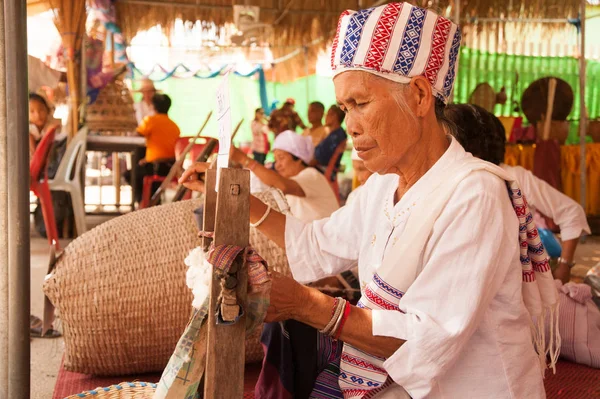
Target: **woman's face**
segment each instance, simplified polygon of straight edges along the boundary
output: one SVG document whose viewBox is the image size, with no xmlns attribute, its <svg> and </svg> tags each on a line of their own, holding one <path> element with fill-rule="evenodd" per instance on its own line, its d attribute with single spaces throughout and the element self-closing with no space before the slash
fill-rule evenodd
<svg viewBox="0 0 600 399">
<path fill-rule="evenodd" d="M 294 160 L 291 154 L 285 151 L 281 150 L 274 150 L 275 168 L 278 173 L 282 176 L 286 178 L 290 178 L 297 175 L 303 169 L 302 160 Z"/>
<path fill-rule="evenodd" d="M 41 103 L 40 101 L 34 100 L 29 100 L 29 122 L 34 124 L 40 129 L 47 123 L 49 111 L 45 104 Z"/>
<path fill-rule="evenodd" d="M 422 134 L 422 130 L 417 118 L 399 108 L 395 95 L 404 96 L 410 113 L 417 106 L 413 96 L 392 92 L 401 89 L 397 84 L 361 71 L 347 71 L 335 77 L 334 82 L 337 101 L 346 113 L 347 132 L 353 137 L 353 144 L 360 158 L 364 161 L 366 168 L 378 174 L 392 173 L 396 167 L 420 139 Z"/>
</svg>

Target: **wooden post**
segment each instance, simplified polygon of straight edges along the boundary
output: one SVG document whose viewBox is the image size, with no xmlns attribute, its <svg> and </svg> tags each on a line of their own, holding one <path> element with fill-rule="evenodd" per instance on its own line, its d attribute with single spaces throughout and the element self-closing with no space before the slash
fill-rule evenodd
<svg viewBox="0 0 600 399">
<path fill-rule="evenodd" d="M 9 270 L 8 247 L 8 216 L 9 188 L 8 179 L 9 175 L 8 154 L 8 131 L 6 125 L 7 110 L 6 103 L 6 92 L 5 45 L 4 34 L 5 28 L 4 7 L 3 0 L 0 5 L 0 241 L 7 244 L 0 246 L 0 399 L 8 399 L 8 372 L 9 368 L 8 353 L 9 342 L 8 338 L 9 324 L 8 316 L 9 306 Z"/>
<path fill-rule="evenodd" d="M 579 128 L 580 138 L 580 171 L 581 175 L 580 202 L 585 212 L 586 210 L 586 180 L 587 176 L 586 163 L 586 146 L 587 120 L 587 112 L 585 104 L 586 74 L 585 41 L 585 24 L 586 0 L 581 0 L 580 9 L 581 26 L 580 33 L 579 72 L 580 94 L 580 124 Z"/>
<path fill-rule="evenodd" d="M 8 247 L 8 372 L 8 398 L 28 399 L 30 395 L 30 333 L 29 329 L 30 307 L 30 240 L 29 182 L 28 109 L 27 76 L 27 35 L 26 2 L 18 1 L 3 1 L 4 19 L 9 22 L 4 24 L 4 34 L 5 88 L 7 111 L 6 117 L 7 145 L 6 160 L 9 170 L 6 183 L 8 187 L 8 239 L 5 245 Z"/>
<path fill-rule="evenodd" d="M 245 353 L 245 314 L 233 325 L 216 324 L 216 306 L 221 290 L 220 283 L 213 278 L 211 284 L 211 295 L 209 304 L 208 323 L 207 354 L 204 390 L 204 399 L 236 398 L 243 397 Z M 203 224 L 205 231 L 213 231 L 209 228 L 214 225 L 214 245 L 233 245 L 245 247 L 249 244 L 249 197 L 250 193 L 249 174 L 248 170 L 223 168 L 220 172 L 219 193 L 214 193 L 216 170 L 209 170 L 206 176 L 206 192 Z M 231 272 L 237 273 L 237 298 L 242 307 L 246 306 L 247 272 L 242 258 L 238 257 L 232 266 Z M 205 238 L 204 245 L 209 243 Z"/>
<path fill-rule="evenodd" d="M 115 203 L 116 209 L 118 212 L 120 208 L 121 192 L 121 186 L 120 184 L 121 172 L 119 154 L 118 152 L 113 152 L 112 157 L 113 185 L 115 189 Z M 110 57 L 110 66 L 114 71 L 115 65 L 115 57 L 114 36 L 113 32 L 109 32 L 107 37 L 107 41 L 110 41 L 110 47 L 109 51 Z M 138 165 L 132 165 L 132 168 L 136 167 Z M 134 196 L 133 190 L 131 194 L 133 198 Z"/>
</svg>

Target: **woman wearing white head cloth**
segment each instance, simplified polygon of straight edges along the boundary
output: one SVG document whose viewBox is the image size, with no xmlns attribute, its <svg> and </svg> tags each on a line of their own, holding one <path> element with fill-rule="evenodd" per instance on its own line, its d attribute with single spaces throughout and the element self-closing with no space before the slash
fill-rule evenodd
<svg viewBox="0 0 600 399">
<path fill-rule="evenodd" d="M 238 149 L 234 149 L 232 153 L 232 160 L 251 170 L 263 184 L 280 189 L 286 196 L 292 215 L 303 222 L 309 222 L 327 217 L 339 208 L 337 200 L 329 184 L 324 176 L 314 168 L 306 165 L 313 159 L 314 149 L 311 138 L 301 136 L 287 129 L 277 136 L 273 145 L 276 172 L 251 159 Z"/>
<path fill-rule="evenodd" d="M 348 204 L 354 200 L 357 196 L 361 189 L 367 181 L 369 177 L 374 173 L 367 169 L 363 160 L 358 156 L 358 152 L 353 148 L 351 157 L 354 174 L 359 185 L 349 194 L 345 204 Z"/>
<path fill-rule="evenodd" d="M 452 92 L 461 38 L 457 25 L 430 11 L 404 3 L 390 3 L 379 7 L 342 13 L 332 48 L 332 62 L 336 98 L 345 112 L 348 131 L 362 161 L 374 173 L 354 201 L 326 219 L 307 224 L 272 211 L 257 200 L 250 198 L 250 222 L 261 222 L 258 229 L 285 248 L 295 280 L 309 282 L 348 270 L 358 263 L 362 296 L 356 308 L 285 277 L 273 276 L 267 321 L 294 319 L 320 330 L 320 337 L 332 336 L 330 364 L 316 380 L 312 397 L 385 398 L 544 398 L 543 371 L 549 353 L 552 366 L 556 360 L 559 338 L 554 328 L 545 347 L 543 328 L 545 318 L 555 327 L 558 300 L 546 255 L 519 187 L 502 169 L 469 155 L 449 134 L 451 125 L 444 119 L 443 108 Z M 340 357 L 334 356 L 338 347 L 343 346 Z"/>
</svg>

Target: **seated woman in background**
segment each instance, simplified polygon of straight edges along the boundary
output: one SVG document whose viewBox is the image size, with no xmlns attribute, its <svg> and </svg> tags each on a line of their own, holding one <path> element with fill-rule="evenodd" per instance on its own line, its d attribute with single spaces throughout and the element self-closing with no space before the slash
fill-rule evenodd
<svg viewBox="0 0 600 399">
<path fill-rule="evenodd" d="M 50 128 L 56 126 L 57 128 L 56 134 L 58 134 L 61 124 L 61 122 L 53 117 L 52 113 L 53 109 L 49 103 L 42 95 L 34 93 L 29 93 L 29 139 L 30 159 L 34 152 L 38 143 Z"/>
<path fill-rule="evenodd" d="M 362 187 L 373 173 L 367 169 L 363 161 L 358 155 L 357 151 L 353 148 L 351 157 L 354 173 L 359 184 L 349 195 L 346 201 L 346 204 L 350 203 Z"/>
<path fill-rule="evenodd" d="M 574 264 L 573 259 L 579 237 L 583 234 L 589 234 L 590 230 L 583 208 L 577 203 L 534 175 L 529 171 L 519 166 L 510 166 L 503 163 L 506 137 L 503 125 L 494 115 L 477 105 L 449 105 L 446 110 L 446 116 L 458 126 L 456 137 L 467 151 L 480 158 L 500 166 L 516 178 L 531 209 L 537 208 L 540 212 L 553 219 L 560 226 L 561 238 L 563 243 L 561 256 L 553 273 L 559 294 L 560 311 L 558 325 L 561 338 L 560 356 L 566 360 L 600 369 L 600 312 L 592 300 L 592 292 L 589 285 L 570 282 L 570 270 Z"/>
<path fill-rule="evenodd" d="M 168 115 L 171 105 L 171 99 L 167 94 L 156 94 L 152 97 L 152 101 L 155 112 L 152 116 L 146 116 L 137 129 L 137 133 L 146 138 L 146 153 L 145 158 L 140 161 L 138 165 L 133 166 L 138 168 L 136 178 L 137 182 L 135 196 L 136 201 L 140 202 L 142 193 L 143 180 L 145 176 L 152 175 L 167 176 L 175 161 L 176 156 L 175 152 L 176 144 L 180 136 L 180 130 L 176 123 L 170 119 Z M 131 185 L 130 172 L 129 171 L 124 175 Z M 155 183 L 152 188 L 152 193 L 158 188 L 159 183 Z"/>
<path fill-rule="evenodd" d="M 278 135 L 275 140 L 273 146 L 275 161 L 275 171 L 267 168 L 258 162 L 250 158 L 239 149 L 233 149 L 232 154 L 232 160 L 251 170 L 261 182 L 268 186 L 274 187 L 281 190 L 286 196 L 292 214 L 297 218 L 305 222 L 326 218 L 339 208 L 338 202 L 329 184 L 324 176 L 314 168 L 307 165 L 313 157 L 313 146 L 310 138 L 298 135 L 288 130 Z"/>
<path fill-rule="evenodd" d="M 590 234 L 590 228 L 587 222 L 585 212 L 579 204 L 544 181 L 534 176 L 532 172 L 519 166 L 510 166 L 503 163 L 505 152 L 506 137 L 504 127 L 497 117 L 479 106 L 466 104 L 454 104 L 448 106 L 446 110 L 446 116 L 458 126 L 456 138 L 462 144 L 466 151 L 482 159 L 500 166 L 515 177 L 524 193 L 532 212 L 536 209 L 544 215 L 553 219 L 560 228 L 562 244 L 562 252 L 556 268 L 553 272 L 555 278 L 567 283 L 570 277 L 570 269 L 574 266 L 573 259 L 579 238 L 584 234 Z"/>
</svg>

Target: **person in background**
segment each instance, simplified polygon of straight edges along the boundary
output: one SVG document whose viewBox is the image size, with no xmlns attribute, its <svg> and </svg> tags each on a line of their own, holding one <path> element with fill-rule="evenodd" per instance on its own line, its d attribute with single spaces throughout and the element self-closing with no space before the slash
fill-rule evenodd
<svg viewBox="0 0 600 399">
<path fill-rule="evenodd" d="M 290 118 L 282 109 L 275 109 L 270 115 L 268 123 L 268 127 L 271 132 L 273 132 L 274 136 L 276 137 L 283 132 L 290 129 L 291 124 L 292 125 Z"/>
<path fill-rule="evenodd" d="M 264 121 L 265 115 L 263 108 L 257 108 L 255 111 L 255 119 L 251 122 L 252 142 L 252 149 L 254 160 L 263 165 L 264 165 L 269 150 L 270 145 L 268 137 L 268 128 Z"/>
<path fill-rule="evenodd" d="M 30 158 L 31 158 L 40 140 L 50 128 L 57 126 L 57 135 L 61 125 L 61 122 L 52 116 L 53 108 L 49 103 L 42 95 L 34 93 L 29 93 L 29 140 Z"/>
<path fill-rule="evenodd" d="M 137 133 L 146 138 L 146 154 L 145 158 L 141 160 L 137 166 L 137 190 L 134 194 L 137 201 L 141 200 L 143 181 L 144 176 L 153 175 L 166 176 L 173 165 L 176 157 L 175 153 L 176 143 L 180 136 L 180 130 L 176 123 L 171 120 L 168 115 L 171 105 L 171 100 L 168 95 L 155 93 L 152 99 L 152 103 L 155 114 L 144 118 L 143 122 L 138 126 Z M 126 178 L 131 185 L 131 174 L 127 173 Z M 152 186 L 152 193 L 159 187 Z"/>
<path fill-rule="evenodd" d="M 30 159 L 32 158 L 38 143 L 50 128 L 57 126 L 57 134 L 61 124 L 59 120 L 53 118 L 52 114 L 53 108 L 45 98 L 41 94 L 29 93 L 29 147 Z M 47 331 L 46 334 L 42 334 L 43 330 L 43 323 L 41 319 L 34 315 L 30 315 L 30 336 L 38 338 L 54 338 L 59 337 L 63 334 L 52 328 Z M 49 162 L 54 155 L 50 152 L 49 156 Z"/>
<path fill-rule="evenodd" d="M 285 102 L 280 109 L 283 115 L 287 117 L 289 125 L 288 124 L 288 129 L 295 132 L 298 126 L 302 129 L 306 129 L 307 126 L 304 124 L 302 120 L 298 114 L 295 110 L 295 100 L 292 98 L 288 98 Z"/>
<path fill-rule="evenodd" d="M 344 121 L 345 115 L 344 111 L 340 109 L 337 105 L 332 105 L 329 109 L 326 116 L 326 125 L 330 132 L 326 138 L 317 146 L 315 148 L 315 152 L 314 159 L 311 164 L 318 167 L 321 171 L 325 171 L 338 146 L 348 138 L 345 131 L 341 125 Z M 331 182 L 336 180 L 342 156 L 340 155 L 335 164 L 334 172 L 331 177 Z"/>
<path fill-rule="evenodd" d="M 352 202 L 362 187 L 373 173 L 365 167 L 364 161 L 358 156 L 358 152 L 354 149 L 352 151 L 352 162 L 354 173 L 358 181 L 359 186 L 354 189 L 349 195 L 345 203 L 348 204 Z"/>
<path fill-rule="evenodd" d="M 273 149 L 275 160 L 275 171 L 267 168 L 255 160 L 248 157 L 239 149 L 233 149 L 232 154 L 232 160 L 249 169 L 265 184 L 279 189 L 285 194 L 292 214 L 300 220 L 307 222 L 324 218 L 329 216 L 340 207 L 338 202 L 327 181 L 321 173 L 308 165 L 313 156 L 313 148 L 311 138 L 304 137 L 289 130 L 278 135 L 273 144 Z"/>
<path fill-rule="evenodd" d="M 506 171 L 513 175 L 519 183 L 532 211 L 537 210 L 544 215 L 553 219 L 559 225 L 562 243 L 562 251 L 553 274 L 555 278 L 567 283 L 570 277 L 570 270 L 574 265 L 573 259 L 580 237 L 585 234 L 590 234 L 590 228 L 587 222 L 585 212 L 579 204 L 544 181 L 534 176 L 532 172 L 519 166 L 510 166 L 503 163 L 504 159 L 506 138 L 504 127 L 497 117 L 477 105 L 454 104 L 447 107 L 446 116 L 458 126 L 456 137 L 466 150 L 475 156 L 502 167 Z"/>
<path fill-rule="evenodd" d="M 327 128 L 323 125 L 322 121 L 324 114 L 325 106 L 320 102 L 313 102 L 309 105 L 308 112 L 308 119 L 312 127 L 304 129 L 303 136 L 310 137 L 312 140 L 314 147 L 321 143 L 328 135 Z"/>
<path fill-rule="evenodd" d="M 153 98 L 157 91 L 152 80 L 146 78 L 141 81 L 141 85 L 140 89 L 136 91 L 142 94 L 142 101 L 134 104 L 138 125 L 142 124 L 142 123 L 147 116 L 151 116 L 155 114 L 155 110 L 153 106 Z"/>
</svg>

